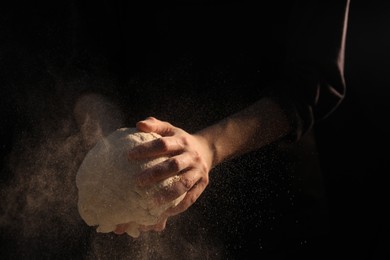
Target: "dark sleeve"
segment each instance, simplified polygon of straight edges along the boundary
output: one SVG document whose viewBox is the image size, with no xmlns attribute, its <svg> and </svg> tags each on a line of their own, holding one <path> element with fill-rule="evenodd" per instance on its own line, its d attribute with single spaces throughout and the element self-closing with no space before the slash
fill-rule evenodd
<svg viewBox="0 0 390 260">
<path fill-rule="evenodd" d="M 315 123 L 329 116 L 338 106 L 342 101 L 346 92 L 346 87 L 344 75 L 344 62 L 347 22 L 350 0 L 299 0 L 293 10 L 289 24 L 289 32 L 287 38 L 287 48 L 283 79 L 272 86 L 274 98 L 278 100 L 287 113 L 293 126 L 294 130 L 289 138 L 294 141 L 298 140 L 313 127 Z"/>
</svg>

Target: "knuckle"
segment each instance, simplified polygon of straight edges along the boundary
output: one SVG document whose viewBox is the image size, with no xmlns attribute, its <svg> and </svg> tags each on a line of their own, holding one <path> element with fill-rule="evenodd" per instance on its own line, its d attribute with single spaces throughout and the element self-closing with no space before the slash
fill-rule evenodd
<svg viewBox="0 0 390 260">
<path fill-rule="evenodd" d="M 147 120 L 156 121 L 158 120 L 154 117 L 152 116 L 150 116 L 146 118 Z"/>
<path fill-rule="evenodd" d="M 180 141 L 182 145 L 182 146 L 186 146 L 189 145 L 190 141 L 190 140 L 189 136 L 185 135 L 183 135 L 180 137 Z"/>
<path fill-rule="evenodd" d="M 191 196 L 188 198 L 188 202 L 186 206 L 187 206 L 187 208 L 196 202 L 197 198 L 196 196 Z"/>
<path fill-rule="evenodd" d="M 209 172 L 209 168 L 206 163 L 202 163 L 201 166 L 201 171 L 204 173 L 208 173 Z"/>
<path fill-rule="evenodd" d="M 205 177 L 207 178 L 202 178 L 202 181 L 205 187 L 208 186 L 209 182 L 209 178 Z"/>
<path fill-rule="evenodd" d="M 168 164 L 169 169 L 173 171 L 180 171 L 180 167 L 181 163 L 179 159 L 177 158 L 170 158 Z"/>
<path fill-rule="evenodd" d="M 175 139 L 177 147 L 181 150 L 184 150 L 185 145 L 184 144 L 181 138 L 177 139 Z"/>
<path fill-rule="evenodd" d="M 193 156 L 195 162 L 201 162 L 202 160 L 202 158 L 199 153 L 200 152 L 194 151 Z"/>
<path fill-rule="evenodd" d="M 190 190 L 191 189 L 193 185 L 193 181 L 190 180 L 186 178 L 180 178 L 180 183 L 182 184 L 186 191 Z"/>
<path fill-rule="evenodd" d="M 159 138 L 158 140 L 157 138 L 158 142 L 157 140 L 159 148 L 164 152 L 167 152 L 169 149 L 169 144 L 167 140 L 163 138 Z"/>
<path fill-rule="evenodd" d="M 207 164 L 201 155 L 196 151 L 193 154 L 193 159 L 196 164 L 199 165 L 199 169 L 204 173 L 207 173 L 209 170 L 209 166 L 208 168 Z"/>
</svg>

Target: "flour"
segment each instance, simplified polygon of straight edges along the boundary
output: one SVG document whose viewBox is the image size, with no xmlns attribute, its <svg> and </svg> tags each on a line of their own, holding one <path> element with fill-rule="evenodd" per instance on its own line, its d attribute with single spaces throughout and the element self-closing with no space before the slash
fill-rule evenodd
<svg viewBox="0 0 390 260">
<path fill-rule="evenodd" d="M 128 151 L 136 145 L 161 137 L 160 135 L 153 133 L 138 132 L 136 128 L 122 128 L 115 131 L 105 138 L 100 140 L 87 154 L 82 163 L 77 173 L 76 179 L 76 183 L 78 190 L 78 208 L 81 218 L 90 226 L 97 226 L 97 232 L 107 233 L 115 230 L 118 224 L 129 223 L 126 233 L 134 238 L 140 236 L 139 225 L 153 225 L 157 223 L 162 213 L 167 209 L 178 204 L 184 198 L 185 193 L 174 200 L 162 205 L 155 202 L 153 194 L 160 189 L 165 189 L 181 178 L 178 175 L 167 179 L 148 189 L 141 189 L 136 186 L 134 176 L 143 170 L 166 160 L 169 157 L 161 157 L 150 160 L 145 160 L 131 161 L 127 159 Z"/>
</svg>

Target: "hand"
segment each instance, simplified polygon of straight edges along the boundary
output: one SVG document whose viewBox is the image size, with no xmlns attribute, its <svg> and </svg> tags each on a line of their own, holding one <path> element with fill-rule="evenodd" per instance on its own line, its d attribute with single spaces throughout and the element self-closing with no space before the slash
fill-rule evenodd
<svg viewBox="0 0 390 260">
<path fill-rule="evenodd" d="M 199 135 L 192 135 L 179 128 L 175 127 L 167 122 L 161 121 L 153 117 L 150 117 L 142 121 L 139 121 L 136 125 L 139 131 L 148 132 L 153 132 L 161 135 L 161 138 L 139 145 L 129 151 L 129 160 L 133 160 L 153 158 L 165 156 L 171 157 L 165 161 L 143 171 L 137 177 L 137 182 L 140 187 L 146 187 L 151 186 L 165 179 L 176 175 L 180 175 L 180 181 L 176 182 L 169 190 L 165 190 L 156 197 L 157 201 L 162 204 L 176 198 L 185 193 L 184 199 L 175 207 L 168 209 L 156 225 L 142 227 L 140 231 L 147 231 L 152 230 L 159 231 L 164 230 L 168 217 L 173 216 L 185 211 L 196 201 L 206 188 L 209 182 L 209 172 L 211 168 L 213 154 L 210 146 L 204 138 Z M 121 233 L 120 230 L 124 228 L 126 224 L 119 225 L 115 233 Z"/>
<path fill-rule="evenodd" d="M 142 159 L 153 158 L 161 156 L 169 156 L 170 158 L 159 164 L 147 169 L 137 176 L 138 186 L 145 187 L 153 185 L 165 179 L 175 175 L 180 175 L 180 181 L 174 184 L 168 193 L 161 194 L 159 199 L 162 203 L 172 200 L 187 192 L 186 196 L 175 208 L 171 208 L 166 212 L 169 217 L 180 213 L 188 209 L 197 199 L 205 189 L 209 181 L 209 173 L 212 161 L 212 153 L 206 141 L 201 137 L 196 135 L 192 135 L 179 128 L 172 126 L 169 122 L 164 122 L 152 117 L 150 117 L 145 120 L 141 121 L 136 124 L 138 130 L 146 132 L 153 132 L 161 135 L 161 138 L 137 146 L 129 152 L 129 159 Z"/>
<path fill-rule="evenodd" d="M 139 227 L 139 231 L 142 232 L 146 232 L 152 230 L 157 231 L 161 231 L 165 229 L 166 223 L 166 222 L 168 218 L 164 213 L 160 218 L 156 224 L 147 226 L 143 225 L 140 225 Z M 118 235 L 120 235 L 124 234 L 131 224 L 136 224 L 132 222 L 127 222 L 129 223 L 120 224 L 116 225 L 116 229 L 113 232 Z"/>
</svg>

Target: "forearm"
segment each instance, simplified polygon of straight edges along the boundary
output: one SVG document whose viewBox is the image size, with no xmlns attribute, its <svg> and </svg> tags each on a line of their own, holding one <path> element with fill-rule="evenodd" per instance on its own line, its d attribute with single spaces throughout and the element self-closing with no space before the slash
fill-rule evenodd
<svg viewBox="0 0 390 260">
<path fill-rule="evenodd" d="M 212 157 L 211 168 L 224 161 L 243 154 L 263 147 L 281 138 L 289 133 L 291 129 L 288 119 L 282 109 L 277 103 L 270 99 L 264 98 L 255 103 L 249 107 L 206 128 L 195 134 L 207 142 L 212 152 Z"/>
</svg>

